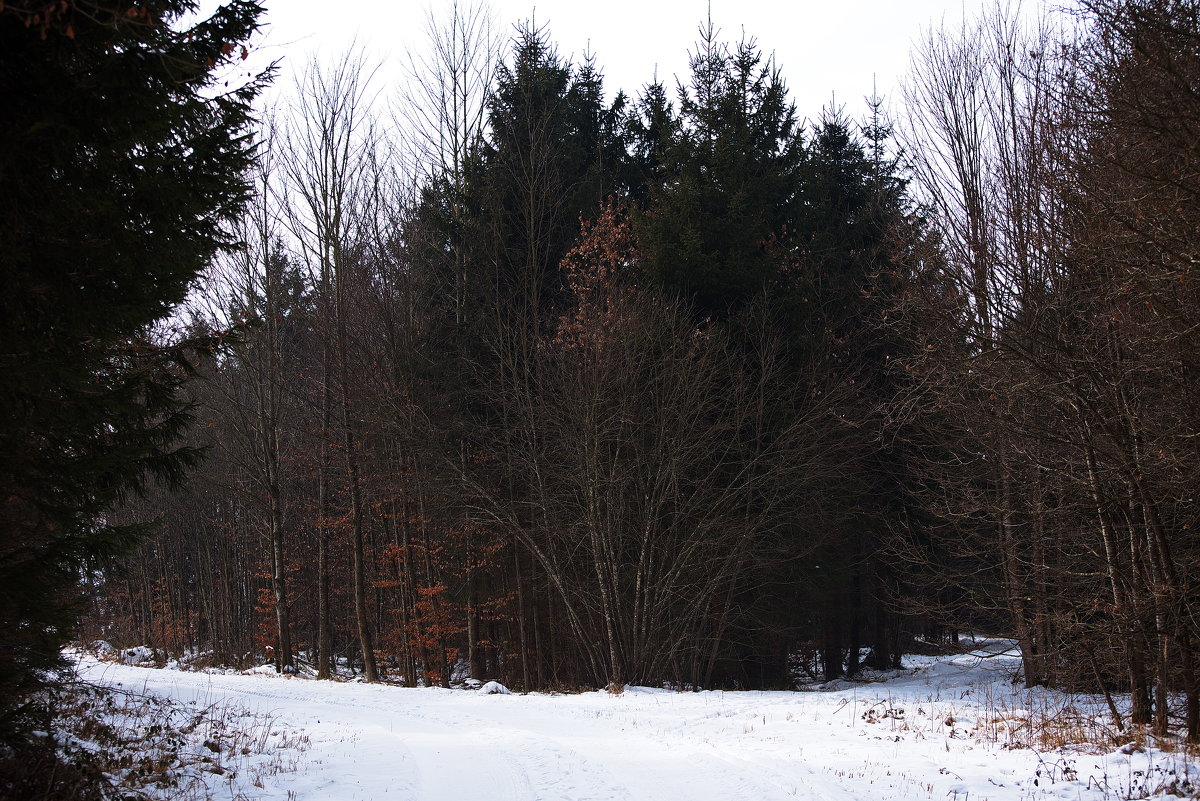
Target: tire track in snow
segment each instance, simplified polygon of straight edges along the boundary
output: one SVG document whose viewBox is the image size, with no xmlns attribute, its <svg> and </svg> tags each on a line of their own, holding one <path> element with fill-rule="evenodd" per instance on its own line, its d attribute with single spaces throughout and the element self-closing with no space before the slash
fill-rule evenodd
<svg viewBox="0 0 1200 801">
<path fill-rule="evenodd" d="M 303 699 L 327 719 L 358 728 L 361 741 L 380 739 L 404 749 L 407 759 L 398 759 L 396 782 L 388 796 L 426 800 L 485 798 L 500 801 L 635 801 L 646 798 L 720 797 L 724 801 L 770 801 L 809 797 L 831 798 L 848 797 L 843 787 L 801 765 L 785 774 L 757 760 L 734 757 L 712 747 L 702 747 L 661 727 L 654 735 L 637 732 L 635 718 L 643 718 L 645 711 L 604 710 L 603 719 L 627 718 L 635 730 L 628 730 L 618 749 L 613 747 L 610 733 L 592 731 L 597 719 L 596 709 L 524 707 L 523 727 L 515 729 L 507 714 L 516 697 L 455 694 L 448 699 L 442 693 L 414 702 L 414 696 L 394 697 L 385 686 L 340 685 L 337 698 L 312 698 L 290 680 L 286 689 L 233 686 L 221 689 L 228 695 L 251 696 L 274 702 Z M 748 711 L 739 703 L 697 717 L 727 719 L 734 726 Z M 449 722 L 441 722 L 449 699 L 454 709 Z M 386 717 L 369 727 L 365 718 L 375 719 Z M 682 732 L 689 726 L 677 723 Z"/>
<path fill-rule="evenodd" d="M 269 799 L 283 801 L 282 790 L 304 801 L 465 801 L 476 798 L 491 801 L 787 801 L 791 799 L 866 801 L 942 791 L 946 778 L 933 765 L 935 743 L 890 747 L 890 756 L 869 760 L 856 709 L 839 696 L 754 695 L 750 694 L 662 695 L 643 692 L 617 698 L 597 693 L 574 696 L 482 696 L 468 692 L 345 683 L 321 683 L 273 677 L 206 675 L 96 665 L 87 671 L 128 688 L 200 703 L 254 707 L 311 736 L 312 745 L 296 773 L 273 780 Z M 908 705 L 926 705 L 927 686 L 898 699 Z M 1006 782 L 1009 788 L 992 797 L 1028 798 L 1024 787 Z M 954 768 L 964 757 L 956 752 L 940 760 Z M 869 706 L 880 699 L 863 692 L 856 700 Z"/>
<path fill-rule="evenodd" d="M 634 801 L 646 796 L 632 794 L 613 774 L 611 763 L 605 761 L 602 766 L 597 760 L 589 759 L 574 748 L 548 736 L 526 730 L 516 733 L 510 730 L 496 732 L 507 741 L 510 753 L 520 762 L 525 773 L 529 776 L 534 794 L 530 798 L 564 801 Z"/>
<path fill-rule="evenodd" d="M 456 711 L 451 725 L 426 712 L 422 703 L 412 703 L 413 698 L 390 697 L 385 686 L 342 685 L 346 688 L 334 699 L 314 699 L 302 692 L 271 692 L 267 690 L 232 688 L 226 690 L 227 696 L 244 695 L 280 702 L 286 694 L 291 701 L 302 701 L 319 710 L 324 721 L 354 732 L 356 741 L 345 757 L 360 766 L 348 779 L 347 784 L 360 784 L 365 787 L 389 785 L 389 797 L 426 801 L 430 799 L 487 799 L 497 801 L 527 801 L 534 796 L 530 779 L 509 749 L 496 737 L 478 730 L 489 724 L 477 717 Z M 349 788 L 327 785 L 331 798 L 357 798 L 345 794 Z M 364 770 L 379 775 L 363 775 Z"/>
<path fill-rule="evenodd" d="M 535 730 L 522 730 L 516 751 L 537 792 L 534 798 L 573 801 L 716 798 L 726 801 L 774 801 L 802 797 L 801 788 L 821 783 L 808 768 L 797 767 L 803 778 L 782 774 L 756 761 L 722 759 L 718 752 L 660 731 L 648 735 L 628 730 L 615 742 L 610 731 L 592 730 L 593 715 L 577 715 L 546 722 Z M 511 745 L 518 742 L 511 730 L 503 732 Z M 839 798 L 836 793 L 818 797 Z"/>
<path fill-rule="evenodd" d="M 412 695 L 399 696 L 383 685 L 331 684 L 321 689 L 334 695 L 325 698 L 297 680 L 264 680 L 263 684 L 213 675 L 168 673 L 147 672 L 143 686 L 147 691 L 204 702 L 219 695 L 221 702 L 257 708 L 276 716 L 281 724 L 305 729 L 320 728 L 321 734 L 314 735 L 305 784 L 336 801 L 371 801 L 378 798 L 378 787 L 388 787 L 387 797 L 417 801 L 479 799 L 502 801 L 528 801 L 536 796 L 519 760 L 495 736 L 474 731 L 491 724 L 476 716 L 455 712 L 452 726 L 429 713 L 424 700 L 414 703 Z M 445 697 L 428 700 L 445 703 Z"/>
<path fill-rule="evenodd" d="M 416 788 L 412 799 L 495 799 L 499 801 L 527 801 L 534 797 L 530 777 L 513 755 L 499 745 L 487 732 L 469 733 L 452 729 L 440 732 L 423 729 L 398 736 L 414 759 L 416 771 Z"/>
</svg>

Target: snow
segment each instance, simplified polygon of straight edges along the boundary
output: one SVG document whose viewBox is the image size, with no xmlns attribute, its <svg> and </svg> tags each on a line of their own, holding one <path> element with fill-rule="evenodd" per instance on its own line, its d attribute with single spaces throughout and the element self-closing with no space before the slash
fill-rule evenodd
<svg viewBox="0 0 1200 801">
<path fill-rule="evenodd" d="M 146 646 L 139 646 L 133 648 L 127 649 L 121 652 L 120 657 L 122 662 L 128 665 L 142 665 L 154 663 L 156 655 L 154 649 Z"/>
<path fill-rule="evenodd" d="M 157 670 L 80 657 L 79 670 L 84 679 L 203 706 L 225 704 L 271 716 L 276 735 L 306 740 L 308 749 L 289 758 L 295 769 L 271 776 L 245 797 L 275 801 L 336 801 L 410 799 L 428 801 L 560 799 L 564 801 L 715 801 L 803 799 L 1010 801 L 1049 799 L 1095 800 L 1149 796 L 1173 785 L 1185 795 L 1200 788 L 1200 771 L 1182 755 L 1148 747 L 1091 746 L 1063 741 L 1054 748 L 1012 747 L 1032 739 L 1033 724 L 1044 720 L 1105 722 L 1102 700 L 1022 687 L 1011 682 L 1020 662 L 1005 640 L 988 640 L 971 653 L 949 657 L 914 657 L 886 680 L 808 692 L 676 692 L 630 687 L 618 696 L 604 691 L 572 695 L 486 693 L 487 684 L 474 691 L 325 682 L 253 672 L 229 675 Z M 233 799 L 218 781 L 209 789 L 215 799 Z"/>
</svg>

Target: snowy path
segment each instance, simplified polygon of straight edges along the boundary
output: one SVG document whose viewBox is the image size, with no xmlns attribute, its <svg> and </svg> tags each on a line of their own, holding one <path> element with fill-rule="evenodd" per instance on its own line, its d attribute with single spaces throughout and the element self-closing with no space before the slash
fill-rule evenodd
<svg viewBox="0 0 1200 801">
<path fill-rule="evenodd" d="M 978 725 L 980 718 L 1040 701 L 1008 683 L 1006 657 L 986 661 L 961 657 L 919 664 L 910 676 L 833 692 L 795 693 L 670 693 L 634 687 L 618 697 L 600 693 L 565 696 L 481 695 L 464 690 L 412 689 L 253 675 L 215 675 L 155 670 L 84 661 L 80 670 L 87 679 L 203 704 L 230 703 L 269 713 L 292 732 L 304 732 L 312 741 L 295 772 L 271 777 L 259 798 L 284 801 L 376 801 L 394 799 L 429 801 L 550 801 L 781 801 L 785 799 L 922 799 L 959 801 L 1114 798 L 1120 772 L 1134 773 L 1125 754 L 1065 756 L 999 748 Z"/>
</svg>

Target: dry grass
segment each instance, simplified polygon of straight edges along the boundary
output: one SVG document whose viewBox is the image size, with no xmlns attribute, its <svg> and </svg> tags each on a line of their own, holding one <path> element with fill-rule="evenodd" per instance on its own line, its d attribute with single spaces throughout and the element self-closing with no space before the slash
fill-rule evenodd
<svg viewBox="0 0 1200 801">
<path fill-rule="evenodd" d="M 1123 800 L 1161 797 L 1200 798 L 1200 782 L 1196 780 L 1200 751 L 1175 735 L 1158 738 L 1146 727 L 1126 725 L 1124 729 L 1118 729 L 1104 700 L 1097 696 L 1031 692 L 1019 699 L 997 702 L 989 697 L 976 734 L 1002 748 L 1030 749 L 1038 755 L 1037 778 L 1052 782 L 1086 780 L 1088 786 L 1102 790 L 1104 797 Z M 1146 758 L 1135 760 L 1111 760 L 1104 758 L 1116 750 L 1126 755 L 1140 754 Z M 1088 766 L 1086 776 L 1082 773 L 1085 762 Z M 1076 758 L 1084 755 L 1091 758 L 1081 761 Z"/>
<path fill-rule="evenodd" d="M 0 798 L 45 799 L 103 799 L 209 801 L 213 798 L 250 799 L 274 776 L 296 770 L 310 742 L 307 733 L 286 730 L 272 717 L 229 704 L 189 705 L 121 689 L 76 684 L 56 692 L 47 699 L 52 717 L 52 733 L 41 733 L 41 760 L 33 764 L 26 757 L 24 771 L 0 761 L 0 781 L 13 776 L 6 791 L 0 782 Z"/>
</svg>

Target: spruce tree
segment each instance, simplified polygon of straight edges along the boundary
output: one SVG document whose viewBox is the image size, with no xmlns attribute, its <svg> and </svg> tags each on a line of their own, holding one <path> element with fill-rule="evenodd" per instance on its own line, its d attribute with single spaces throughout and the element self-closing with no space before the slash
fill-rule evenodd
<svg viewBox="0 0 1200 801">
<path fill-rule="evenodd" d="M 155 479 L 178 480 L 197 454 L 174 444 L 190 418 L 179 393 L 191 342 L 167 337 L 154 326 L 172 312 L 215 252 L 233 243 L 222 222 L 238 211 L 248 194 L 243 174 L 253 158 L 251 103 L 265 77 L 235 77 L 262 9 L 255 1 L 235 0 L 204 21 L 182 24 L 198 5 L 187 0 L 56 2 L 17 0 L 0 6 L 0 246 L 0 620 L 0 719 L 9 724 L 23 697 L 46 682 L 74 623 L 81 582 L 100 561 L 130 545 L 144 529 L 110 525 L 111 510 L 121 499 Z"/>
<path fill-rule="evenodd" d="M 650 188 L 662 185 L 666 179 L 666 160 L 671 147 L 678 137 L 680 121 L 669 99 L 665 86 L 658 80 L 646 85 L 627 121 L 627 140 L 629 145 L 632 179 L 630 189 L 630 197 L 637 205 L 648 203 Z"/>
<path fill-rule="evenodd" d="M 644 159 L 661 160 L 661 166 L 649 165 L 659 180 L 650 187 L 648 209 L 639 219 L 638 232 L 646 257 L 645 270 L 658 285 L 693 300 L 702 313 L 719 318 L 734 310 L 776 278 L 781 267 L 779 243 L 791 235 L 803 156 L 802 130 L 780 73 L 772 62 L 764 60 L 752 39 L 731 48 L 719 43 L 710 22 L 691 61 L 692 76 L 689 86 L 680 86 L 680 117 L 678 127 L 673 126 L 663 97 L 652 88 L 643 101 L 643 135 L 638 143 Z M 665 148 L 658 143 L 667 132 L 677 134 Z"/>
<path fill-rule="evenodd" d="M 559 56 L 544 27 L 519 26 L 510 57 L 498 70 L 497 84 L 489 103 L 490 137 L 481 150 L 481 160 L 470 191 L 478 199 L 479 227 L 488 239 L 490 270 L 495 269 L 495 288 L 503 299 L 516 304 L 534 303 L 528 312 L 534 315 L 559 293 L 557 265 L 578 234 L 580 218 L 595 217 L 604 196 L 625 191 L 620 178 L 626 169 L 623 136 L 625 98 L 620 94 L 609 107 L 603 103 L 602 75 L 590 57 L 577 67 Z"/>
<path fill-rule="evenodd" d="M 823 672 L 827 678 L 858 671 L 860 645 L 871 645 L 870 665 L 886 669 L 895 657 L 894 617 L 889 613 L 883 586 L 894 581 L 881 555 L 890 524 L 908 512 L 901 475 L 904 455 L 883 435 L 881 414 L 898 395 L 900 378 L 889 368 L 891 356 L 902 347 L 897 334 L 885 321 L 904 283 L 898 242 L 921 234 L 908 220 L 909 204 L 896 158 L 887 152 L 890 133 L 875 104 L 870 122 L 860 130 L 839 111 L 828 109 L 814 132 L 806 156 L 795 244 L 799 269 L 784 303 L 800 334 L 796 341 L 839 389 L 834 415 L 846 427 L 842 456 L 856 467 L 845 481 L 832 488 L 836 507 L 843 509 L 819 555 L 822 568 L 804 575 L 802 604 L 818 610 Z"/>
</svg>

